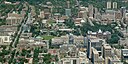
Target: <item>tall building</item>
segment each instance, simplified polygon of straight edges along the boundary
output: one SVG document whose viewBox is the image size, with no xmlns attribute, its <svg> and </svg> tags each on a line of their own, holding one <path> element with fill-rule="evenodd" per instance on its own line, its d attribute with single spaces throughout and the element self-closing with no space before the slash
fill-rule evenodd
<svg viewBox="0 0 128 64">
<path fill-rule="evenodd" d="M 86 37 L 84 37 L 84 47 L 88 48 L 87 47 L 88 41 L 88 38 Z"/>
<path fill-rule="evenodd" d="M 100 21 L 101 19 L 101 15 L 98 11 L 98 8 L 95 8 L 94 11 L 94 18 Z"/>
<path fill-rule="evenodd" d="M 83 15 L 83 19 L 86 21 L 88 17 L 87 15 L 87 11 L 84 11 Z"/>
<path fill-rule="evenodd" d="M 126 7 L 121 7 L 121 12 L 122 18 L 124 18 L 126 13 Z"/>
<path fill-rule="evenodd" d="M 87 46 L 87 58 L 89 58 L 90 60 L 91 56 L 91 43 L 92 42 L 88 41 Z"/>
<path fill-rule="evenodd" d="M 111 1 L 107 2 L 107 9 L 111 9 L 111 2 L 109 2 Z"/>
<path fill-rule="evenodd" d="M 98 8 L 94 8 L 94 12 L 95 14 L 98 13 Z"/>
<path fill-rule="evenodd" d="M 92 57 L 91 58 L 92 64 L 104 64 L 104 57 L 103 59 L 101 55 L 100 57 L 98 51 L 94 48 L 92 46 L 91 50 L 92 48 L 92 56 L 91 54 Z"/>
<path fill-rule="evenodd" d="M 104 43 L 104 39 L 100 39 L 94 36 L 88 36 L 87 51 L 87 57 L 90 58 L 91 58 L 91 47 L 93 47 L 100 52 L 102 48 L 102 44 Z"/>
<path fill-rule="evenodd" d="M 71 16 L 71 9 L 65 9 L 65 15 L 67 16 Z"/>
<path fill-rule="evenodd" d="M 103 58 L 106 58 L 111 56 L 111 46 L 108 44 L 103 44 L 102 53 Z"/>
<path fill-rule="evenodd" d="M 69 44 L 73 44 L 74 43 L 74 39 L 73 34 L 69 34 Z"/>
<path fill-rule="evenodd" d="M 31 13 L 28 13 L 28 18 L 31 18 Z"/>
<path fill-rule="evenodd" d="M 88 8 L 89 14 L 89 18 L 93 18 L 93 13 L 94 15 L 93 9 L 93 5 L 91 3 Z"/>
<path fill-rule="evenodd" d="M 70 8 L 70 1 L 67 1 L 67 7 Z"/>
<path fill-rule="evenodd" d="M 96 63 L 94 62 L 97 61 L 99 57 L 99 55 L 98 51 L 94 48 L 92 46 L 92 63 Z"/>
<path fill-rule="evenodd" d="M 45 18 L 44 13 L 44 11 L 41 11 L 39 17 L 41 18 Z"/>
<path fill-rule="evenodd" d="M 117 9 L 117 2 L 113 2 L 113 9 Z"/>
</svg>

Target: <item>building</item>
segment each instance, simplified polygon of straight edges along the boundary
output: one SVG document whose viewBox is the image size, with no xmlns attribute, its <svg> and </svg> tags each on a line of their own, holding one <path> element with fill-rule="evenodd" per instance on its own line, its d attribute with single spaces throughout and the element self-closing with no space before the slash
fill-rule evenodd
<svg viewBox="0 0 128 64">
<path fill-rule="evenodd" d="M 91 43 L 92 42 L 88 41 L 87 46 L 87 56 L 90 60 L 91 56 Z"/>
<path fill-rule="evenodd" d="M 94 13 L 93 10 L 93 5 L 91 3 L 88 7 L 89 14 L 89 18 L 93 18 Z"/>
<path fill-rule="evenodd" d="M 59 52 L 60 58 L 64 58 L 69 57 L 67 58 L 72 57 L 74 57 L 72 58 L 78 57 L 78 49 L 75 45 L 71 44 L 64 44 L 60 46 L 60 48 Z"/>
<path fill-rule="evenodd" d="M 126 38 L 122 38 L 119 40 L 119 44 L 122 46 L 126 46 L 128 49 L 128 39 Z"/>
<path fill-rule="evenodd" d="M 115 13 L 115 17 L 116 21 L 118 21 L 122 20 L 121 11 L 116 11 Z"/>
<path fill-rule="evenodd" d="M 21 24 L 21 23 L 23 19 L 24 15 L 15 13 L 15 12 L 11 13 L 8 13 L 8 17 L 6 19 L 7 22 L 5 23 L 8 25 L 17 25 Z"/>
<path fill-rule="evenodd" d="M 117 2 L 113 2 L 113 9 L 117 9 Z"/>
<path fill-rule="evenodd" d="M 116 56 L 109 57 L 108 60 L 108 64 L 123 64 L 123 62 L 121 62 L 121 60 L 115 55 Z"/>
<path fill-rule="evenodd" d="M 59 57 L 60 55 L 60 62 L 59 60 L 60 64 L 89 64 L 89 60 L 86 56 L 86 53 L 84 52 L 79 51 L 77 47 L 75 45 L 71 44 L 62 44 L 64 45 L 60 46 Z"/>
<path fill-rule="evenodd" d="M 0 32 L 0 45 L 10 45 L 11 41 L 12 43 L 12 39 L 11 35 L 7 34 L 9 33 Z"/>
<path fill-rule="evenodd" d="M 109 2 L 111 1 L 107 2 L 107 9 L 111 9 L 111 2 Z"/>
<path fill-rule="evenodd" d="M 106 40 L 98 38 L 94 36 L 86 36 L 88 37 L 87 50 L 87 57 L 90 58 L 91 58 L 91 47 L 93 47 L 97 50 L 99 51 L 97 52 L 101 53 L 98 55 L 101 55 L 102 44 L 106 42 L 104 41 Z"/>
<path fill-rule="evenodd" d="M 126 12 L 126 7 L 121 7 L 121 14 L 122 18 L 125 18 Z"/>
<path fill-rule="evenodd" d="M 104 61 L 104 57 L 103 59 L 101 55 L 100 57 L 98 51 L 94 48 L 92 46 L 91 50 L 92 48 L 92 56 L 91 54 L 92 57 L 91 58 L 92 64 L 105 64 Z"/>
<path fill-rule="evenodd" d="M 78 58 L 65 58 L 61 59 L 61 64 L 80 64 L 80 59 Z"/>
<path fill-rule="evenodd" d="M 49 45 L 48 40 L 43 40 L 39 38 L 29 38 L 23 37 L 25 38 L 21 37 L 19 40 L 19 44 L 18 42 L 17 47 L 20 49 L 24 49 L 22 48 L 26 49 L 29 48 L 42 47 L 49 49 L 49 47 L 48 43 Z"/>
<path fill-rule="evenodd" d="M 56 20 L 60 19 L 61 15 L 60 13 L 54 13 L 54 17 Z"/>
<path fill-rule="evenodd" d="M 98 8 L 94 8 L 94 18 L 99 20 L 100 18 L 99 19 L 100 14 L 98 10 Z"/>
<path fill-rule="evenodd" d="M 78 18 L 83 18 L 83 15 L 85 11 L 82 11 L 78 12 Z"/>
<path fill-rule="evenodd" d="M 103 58 L 111 57 L 112 55 L 111 53 L 112 49 L 111 51 L 111 46 L 108 44 L 103 44 L 102 50 L 102 54 Z"/>
<path fill-rule="evenodd" d="M 65 9 L 65 15 L 67 16 L 71 16 L 71 9 Z"/>
<path fill-rule="evenodd" d="M 128 13 L 125 13 L 125 23 L 128 24 Z"/>
<path fill-rule="evenodd" d="M 82 36 L 78 36 L 72 35 L 65 35 L 67 36 L 56 37 L 52 39 L 52 41 L 51 45 L 54 46 L 59 46 L 63 44 L 68 44 L 70 41 L 70 44 L 75 44 L 77 46 L 84 46 L 84 37 Z M 70 37 L 70 36 L 71 36 L 71 40 Z"/>
<path fill-rule="evenodd" d="M 126 61 L 125 60 L 127 61 L 128 59 L 128 49 L 122 49 L 121 52 L 121 56 L 122 60 Z"/>
<path fill-rule="evenodd" d="M 50 53 L 52 55 L 58 55 L 58 49 L 48 49 L 48 53 Z"/>
<path fill-rule="evenodd" d="M 89 59 L 87 58 L 87 54 L 84 52 L 79 51 L 79 54 L 80 64 L 89 64 Z"/>
<path fill-rule="evenodd" d="M 102 19 L 101 23 L 105 24 L 118 21 L 121 20 L 122 20 L 121 12 L 120 11 L 110 10 L 106 10 L 106 12 L 102 14 L 102 18 L 101 21 Z"/>
<path fill-rule="evenodd" d="M 0 32 L 6 33 L 10 35 L 14 36 L 17 31 L 17 26 L 6 25 L 2 25 L 1 27 L 0 25 Z"/>
<path fill-rule="evenodd" d="M 74 22 L 76 26 L 82 26 L 82 22 L 83 23 L 87 22 L 82 18 L 76 18 L 75 20 L 74 18 Z"/>
<path fill-rule="evenodd" d="M 22 32 L 20 38 L 23 38 L 28 39 L 32 37 L 32 33 L 26 33 Z"/>
<path fill-rule="evenodd" d="M 99 21 L 101 21 L 102 17 L 100 13 L 99 12 L 94 14 L 94 18 Z"/>
<path fill-rule="evenodd" d="M 111 38 L 111 32 L 107 31 L 103 32 L 100 28 L 97 32 L 88 31 L 87 35 L 88 34 L 90 36 L 94 36 L 101 39 L 106 39 L 104 40 L 109 39 Z"/>
<path fill-rule="evenodd" d="M 70 1 L 67 1 L 67 7 L 70 8 Z"/>
<path fill-rule="evenodd" d="M 74 22 L 76 26 L 81 26 L 81 22 L 82 18 L 77 18 L 73 20 L 75 21 Z"/>
</svg>

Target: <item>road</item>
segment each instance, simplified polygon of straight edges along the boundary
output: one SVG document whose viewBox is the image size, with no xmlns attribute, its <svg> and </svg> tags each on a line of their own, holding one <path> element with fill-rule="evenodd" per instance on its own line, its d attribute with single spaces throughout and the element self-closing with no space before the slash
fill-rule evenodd
<svg viewBox="0 0 128 64">
<path fill-rule="evenodd" d="M 29 15 L 25 15 L 25 16 L 22 22 L 20 28 L 19 26 L 19 31 L 18 31 L 16 36 L 13 42 L 12 47 L 15 47 L 17 43 L 17 41 L 19 37 L 22 32 L 22 28 L 23 26 L 26 22 L 28 17 L 27 16 Z M 29 8 L 28 11 L 30 11 Z M 28 5 L 28 7 L 29 7 L 29 6 Z M 26 11 L 26 13 L 27 13 L 27 12 Z"/>
<path fill-rule="evenodd" d="M 22 31 L 22 28 L 27 18 L 28 17 L 25 17 L 22 23 L 21 24 L 21 25 L 17 34 L 12 45 L 12 47 L 15 47 L 15 45 L 17 41 L 17 40 L 19 37 Z"/>
</svg>

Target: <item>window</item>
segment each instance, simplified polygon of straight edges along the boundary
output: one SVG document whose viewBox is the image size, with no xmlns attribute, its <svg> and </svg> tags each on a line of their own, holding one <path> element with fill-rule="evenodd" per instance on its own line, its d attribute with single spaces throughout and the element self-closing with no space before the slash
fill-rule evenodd
<svg viewBox="0 0 128 64">
<path fill-rule="evenodd" d="M 0 43 L 2 43 L 2 39 L 0 37 Z"/>
<path fill-rule="evenodd" d="M 8 37 L 5 37 L 4 40 L 7 41 L 8 41 Z"/>
<path fill-rule="evenodd" d="M 73 64 L 76 64 L 76 60 L 73 60 Z"/>
</svg>

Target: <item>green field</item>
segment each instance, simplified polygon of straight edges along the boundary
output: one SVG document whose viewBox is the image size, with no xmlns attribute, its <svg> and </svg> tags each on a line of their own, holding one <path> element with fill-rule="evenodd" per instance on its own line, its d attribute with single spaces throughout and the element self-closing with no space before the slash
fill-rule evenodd
<svg viewBox="0 0 128 64">
<path fill-rule="evenodd" d="M 55 37 L 53 36 L 43 36 L 41 37 L 45 40 L 49 40 Z"/>
</svg>

